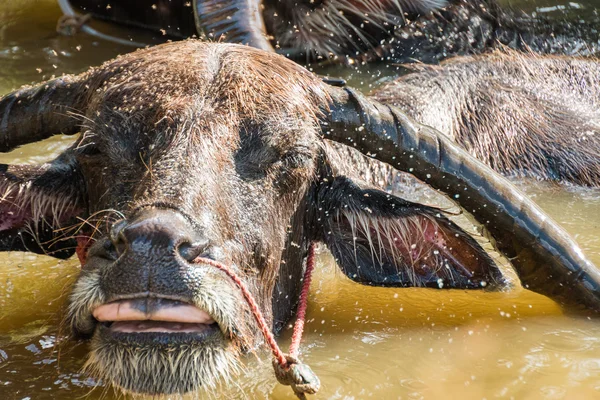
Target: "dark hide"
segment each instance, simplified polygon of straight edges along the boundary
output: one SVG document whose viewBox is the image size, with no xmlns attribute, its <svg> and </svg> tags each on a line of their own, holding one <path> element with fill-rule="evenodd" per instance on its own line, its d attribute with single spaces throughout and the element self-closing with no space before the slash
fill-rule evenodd
<svg viewBox="0 0 600 400">
<path fill-rule="evenodd" d="M 600 87 L 598 80 L 600 65 L 596 60 L 555 56 L 541 56 L 504 51 L 480 56 L 456 58 L 439 66 L 413 66 L 415 71 L 383 86 L 373 93 L 372 97 L 382 102 L 399 107 L 415 120 L 439 130 L 454 140 L 471 154 L 501 173 L 589 186 L 600 186 L 600 113 L 597 106 L 600 102 Z"/>
</svg>

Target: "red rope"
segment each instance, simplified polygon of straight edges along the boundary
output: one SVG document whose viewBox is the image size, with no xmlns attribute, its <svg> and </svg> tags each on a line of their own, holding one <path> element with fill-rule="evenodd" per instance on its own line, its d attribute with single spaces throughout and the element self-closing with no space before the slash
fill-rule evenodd
<svg viewBox="0 0 600 400">
<path fill-rule="evenodd" d="M 206 258 L 198 257 L 192 263 L 201 263 L 215 267 L 224 272 L 238 287 L 249 306 L 252 313 L 261 331 L 275 358 L 280 366 L 286 367 L 288 363 L 286 356 L 279 347 L 256 301 L 243 281 L 232 271 L 225 265 L 216 261 Z M 288 354 L 293 357 L 297 357 L 300 343 L 303 332 L 307 306 L 308 294 L 310 287 L 311 280 L 315 265 L 315 244 L 311 243 L 308 250 L 307 263 L 304 275 L 302 288 L 299 300 L 297 315 L 297 319 L 295 323 L 291 342 Z"/>
<path fill-rule="evenodd" d="M 87 254 L 90 246 L 93 244 L 92 239 L 88 236 L 80 235 L 76 237 L 77 245 L 76 250 L 76 254 L 78 257 L 82 267 L 85 263 L 87 258 Z"/>
<path fill-rule="evenodd" d="M 284 354 L 279 347 L 266 321 L 255 300 L 245 284 L 238 276 L 225 265 L 213 260 L 199 257 L 192 262 L 195 263 L 200 263 L 212 266 L 217 268 L 224 272 L 239 288 L 244 298 L 248 304 L 253 315 L 259 327 L 272 351 L 273 355 L 277 360 L 280 365 L 284 366 L 287 362 Z"/>
<path fill-rule="evenodd" d="M 257 303 L 243 281 L 225 265 L 216 261 L 200 257 L 196 258 L 192 263 L 201 263 L 215 267 L 222 271 L 238 286 L 271 350 L 274 357 L 273 363 L 274 371 L 278 381 L 282 384 L 290 386 L 299 399 L 307 399 L 306 394 L 314 394 L 319 390 L 320 382 L 318 378 L 308 366 L 300 362 L 297 357 L 304 327 L 308 297 L 311 280 L 315 265 L 315 243 L 310 243 L 308 251 L 307 262 L 299 302 L 296 321 L 288 354 L 284 354 L 279 347 Z"/>
<path fill-rule="evenodd" d="M 299 352 L 299 347 L 304 327 L 309 291 L 312 278 L 312 274 L 315 266 L 315 247 L 314 243 L 311 243 L 308 250 L 307 260 L 299 302 L 297 313 L 297 318 L 294 327 L 291 344 L 290 343 L 289 354 L 296 358 Z"/>
</svg>

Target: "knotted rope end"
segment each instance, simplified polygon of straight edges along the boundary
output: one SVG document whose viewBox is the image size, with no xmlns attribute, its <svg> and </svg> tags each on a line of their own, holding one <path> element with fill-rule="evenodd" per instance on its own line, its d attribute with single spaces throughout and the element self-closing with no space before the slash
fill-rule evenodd
<svg viewBox="0 0 600 400">
<path fill-rule="evenodd" d="M 316 374 L 312 370 L 309 366 L 299 361 L 297 358 L 290 355 L 285 355 L 286 360 L 286 364 L 282 365 L 277 359 L 273 359 L 273 366 L 277 380 L 280 384 L 290 386 L 299 399 L 306 399 L 306 394 L 316 394 L 320 387 L 320 381 Z"/>
</svg>

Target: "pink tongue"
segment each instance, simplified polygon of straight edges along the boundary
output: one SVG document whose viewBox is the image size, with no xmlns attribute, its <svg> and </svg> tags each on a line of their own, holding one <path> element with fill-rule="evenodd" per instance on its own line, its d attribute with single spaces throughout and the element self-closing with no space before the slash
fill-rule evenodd
<svg viewBox="0 0 600 400">
<path fill-rule="evenodd" d="M 199 333 L 209 328 L 207 324 L 193 323 L 178 323 L 146 320 L 144 321 L 128 321 L 116 322 L 111 325 L 110 329 L 114 332 L 134 333 L 135 332 L 168 332 L 175 333 L 173 332 L 188 333 Z"/>
<path fill-rule="evenodd" d="M 215 322 L 211 316 L 205 311 L 191 305 L 182 303 L 171 305 L 158 307 L 154 309 L 149 313 L 141 311 L 139 307 L 135 307 L 136 302 L 130 301 L 118 301 L 100 306 L 93 310 L 93 315 L 98 321 L 103 322 L 133 321 L 140 322 L 147 320 L 177 323 L 196 324 L 211 324 Z"/>
</svg>

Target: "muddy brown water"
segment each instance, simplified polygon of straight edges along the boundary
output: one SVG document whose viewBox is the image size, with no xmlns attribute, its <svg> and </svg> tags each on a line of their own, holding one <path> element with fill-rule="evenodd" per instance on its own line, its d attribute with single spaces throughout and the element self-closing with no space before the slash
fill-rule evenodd
<svg viewBox="0 0 600 400">
<path fill-rule="evenodd" d="M 322 386 L 318 399 L 569 399 L 600 398 L 600 321 L 566 315 L 550 300 L 522 289 L 501 293 L 486 293 L 421 289 L 385 289 L 360 286 L 343 277 L 327 254 L 321 254 L 310 298 L 307 327 L 301 350 L 304 359 L 320 375 Z M 120 396 L 93 379 L 78 374 L 86 355 L 86 345 L 64 341 L 60 326 L 62 311 L 70 286 L 79 272 L 77 260 L 57 261 L 50 258 L 22 253 L 0 253 L 0 399 L 114 399 Z M 5 0 L 0 6 L 0 93 L 56 75 L 79 72 L 130 49 L 81 35 L 70 38 L 57 36 L 53 31 L 60 12 L 52 0 Z M 573 235 L 591 259 L 600 266 L 600 190 L 566 188 L 535 182 L 519 182 L 520 186 Z M 213 398 L 259 398 L 292 399 L 291 390 L 277 385 L 271 371 L 268 353 L 245 359 L 246 370 L 230 385 L 212 393 Z M 38 163 L 50 159 L 71 142 L 68 137 L 57 137 L 0 155 L 0 163 Z M 347 77 L 352 84 L 368 90 L 398 73 L 394 66 L 351 72 L 333 69 L 324 72 Z M 576 3 L 589 14 L 595 11 L 595 3 Z M 550 5 L 539 2 L 524 4 L 529 10 Z M 279 341 L 284 348 L 290 342 L 288 331 Z M 413 199 L 430 199 L 421 193 L 411 193 Z"/>
</svg>

